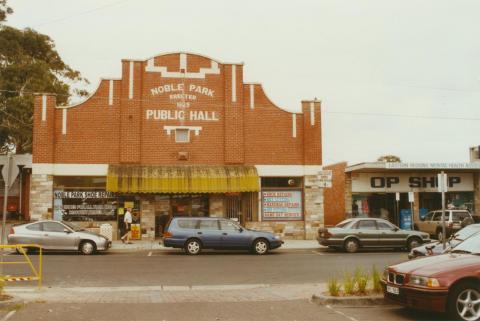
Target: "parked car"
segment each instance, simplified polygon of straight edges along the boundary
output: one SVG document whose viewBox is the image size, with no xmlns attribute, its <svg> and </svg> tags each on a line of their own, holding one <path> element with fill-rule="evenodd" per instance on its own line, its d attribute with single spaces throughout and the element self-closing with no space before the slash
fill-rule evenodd
<svg viewBox="0 0 480 321">
<path fill-rule="evenodd" d="M 353 218 L 342 221 L 333 228 L 319 228 L 317 240 L 321 245 L 336 249 L 342 249 L 351 253 L 355 252 L 360 248 L 378 248 L 382 247 L 387 248 L 406 248 L 410 250 L 422 244 L 430 241 L 429 235 L 423 232 L 408 230 L 403 230 L 383 219 L 375 218 Z"/>
<path fill-rule="evenodd" d="M 476 234 L 458 245 L 448 253 L 424 258 L 419 260 L 413 260 L 388 267 L 385 271 L 381 280 L 385 298 L 411 308 L 440 312 L 447 312 L 455 319 L 472 321 L 480 319 L 480 235 Z"/>
<path fill-rule="evenodd" d="M 73 224 L 62 221 L 46 220 L 36 222 L 13 226 L 8 236 L 8 244 L 14 245 L 17 244 L 36 244 L 41 246 L 44 250 L 80 251 L 83 254 L 87 255 L 92 254 L 98 251 L 107 251 L 111 246 L 111 242 L 105 237 L 96 233 L 87 231 Z"/>
<path fill-rule="evenodd" d="M 202 249 L 220 249 L 249 250 L 260 255 L 266 254 L 270 250 L 280 247 L 283 243 L 281 238 L 272 233 L 259 231 L 250 230 L 240 226 L 237 222 L 228 219 L 201 217 L 196 218 L 190 217 L 174 217 L 170 222 L 164 234 L 164 238 L 163 242 L 165 247 L 183 248 L 188 255 L 196 255 L 200 253 Z"/>
<path fill-rule="evenodd" d="M 408 255 L 409 259 L 426 256 L 437 255 L 444 253 L 444 251 L 454 248 L 459 244 L 466 239 L 479 232 L 480 232 L 480 224 L 472 224 L 465 227 L 454 234 L 446 241 L 446 249 L 443 248 L 443 242 L 437 241 L 426 244 L 416 248 L 412 249 Z"/>
<path fill-rule="evenodd" d="M 430 212 L 422 219 L 414 223 L 414 229 L 428 233 L 432 236 L 436 236 L 437 240 L 442 241 L 443 240 L 442 219 L 442 211 L 440 210 Z M 450 209 L 445 211 L 446 235 L 447 238 L 454 233 L 464 227 L 470 224 L 474 224 L 474 219 L 468 210 L 454 210 Z"/>
</svg>

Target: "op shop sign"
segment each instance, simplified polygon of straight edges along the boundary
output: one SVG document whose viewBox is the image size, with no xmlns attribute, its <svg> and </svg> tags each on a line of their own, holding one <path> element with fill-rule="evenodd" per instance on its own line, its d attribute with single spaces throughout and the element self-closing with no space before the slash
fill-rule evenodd
<svg viewBox="0 0 480 321">
<path fill-rule="evenodd" d="M 262 220 L 266 221 L 285 220 L 302 220 L 302 191 L 262 191 Z"/>
<path fill-rule="evenodd" d="M 420 174 L 400 173 L 360 173 L 356 174 L 352 174 L 352 192 L 407 192 L 411 191 L 424 192 L 438 192 L 438 179 L 436 173 L 424 173 Z M 473 173 L 448 173 L 448 191 L 460 192 L 461 191 L 473 191 Z"/>
</svg>

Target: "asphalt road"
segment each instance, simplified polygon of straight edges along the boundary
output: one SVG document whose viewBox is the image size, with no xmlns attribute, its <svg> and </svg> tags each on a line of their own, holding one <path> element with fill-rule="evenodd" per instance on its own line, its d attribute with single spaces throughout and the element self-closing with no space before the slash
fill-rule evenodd
<svg viewBox="0 0 480 321">
<path fill-rule="evenodd" d="M 345 307 L 320 306 L 307 300 L 297 300 L 295 301 L 254 302 L 246 302 L 222 304 L 216 303 L 194 303 L 148 304 L 57 304 L 39 303 L 31 304 L 21 308 L 10 316 L 9 321 L 109 321 L 113 320 L 120 321 L 242 321 L 248 320 L 253 321 L 316 321 L 320 320 L 325 321 L 422 321 L 449 320 L 445 316 L 436 314 L 414 311 L 395 306 Z"/>
<path fill-rule="evenodd" d="M 381 251 L 350 254 L 337 252 L 314 250 L 274 251 L 266 256 L 258 256 L 240 252 L 205 252 L 198 256 L 188 256 L 179 251 L 144 251 L 125 253 L 111 253 L 88 256 L 65 253 L 52 253 L 44 255 L 43 262 L 44 285 L 59 287 L 83 287 L 92 286 L 103 287 L 110 286 L 195 285 L 249 284 L 282 284 L 323 283 L 333 276 L 341 278 L 345 272 L 352 271 L 358 267 L 370 269 L 375 265 L 381 272 L 386 265 L 407 260 L 407 254 L 403 252 Z M 6 274 L 17 275 L 29 272 L 25 267 L 16 266 L 6 267 Z M 9 260 L 22 258 L 17 255 L 9 255 Z M 39 257 L 33 256 L 34 264 Z"/>
</svg>

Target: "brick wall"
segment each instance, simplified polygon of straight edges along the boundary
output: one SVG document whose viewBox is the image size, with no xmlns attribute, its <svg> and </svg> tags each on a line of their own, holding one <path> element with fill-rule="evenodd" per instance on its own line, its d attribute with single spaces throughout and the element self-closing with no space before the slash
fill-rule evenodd
<svg viewBox="0 0 480 321">
<path fill-rule="evenodd" d="M 90 98 L 76 106 L 65 108 L 55 107 L 55 96 L 46 96 L 46 118 L 42 121 L 43 99 L 41 95 L 35 97 L 34 122 L 34 140 L 33 163 L 85 163 L 114 164 L 127 163 L 150 164 L 261 164 L 320 165 L 322 161 L 321 148 L 321 134 L 320 101 L 302 101 L 302 113 L 294 114 L 281 109 L 270 101 L 259 84 L 246 84 L 243 80 L 243 64 L 222 64 L 203 56 L 189 54 L 175 53 L 158 56 L 145 61 L 122 60 L 122 80 L 104 79 Z M 201 128 L 196 132 L 190 130 L 190 143 L 175 143 L 175 133 L 167 130 L 167 126 L 194 126 Z M 178 160 L 179 151 L 188 154 L 188 160 Z M 168 119 L 159 117 L 160 111 L 170 113 Z M 173 119 L 181 111 L 186 117 Z"/>
<path fill-rule="evenodd" d="M 333 226 L 345 219 L 346 208 L 345 203 L 345 180 L 346 178 L 345 171 L 347 164 L 346 162 L 343 162 L 335 164 L 329 165 L 324 167 L 324 169 L 332 171 L 332 187 L 324 190 L 324 196 L 325 200 L 324 211 L 325 213 L 324 222 L 326 226 Z"/>
</svg>

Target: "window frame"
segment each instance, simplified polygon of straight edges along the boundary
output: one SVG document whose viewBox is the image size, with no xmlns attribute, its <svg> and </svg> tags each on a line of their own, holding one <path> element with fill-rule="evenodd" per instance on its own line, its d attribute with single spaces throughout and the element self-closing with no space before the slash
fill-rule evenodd
<svg viewBox="0 0 480 321">
<path fill-rule="evenodd" d="M 190 129 L 182 128 L 177 128 L 174 130 L 175 134 L 175 142 L 178 143 L 189 143 L 190 141 Z M 186 131 L 186 141 L 180 141 L 179 142 L 177 133 L 181 132 L 179 131 Z"/>
</svg>

